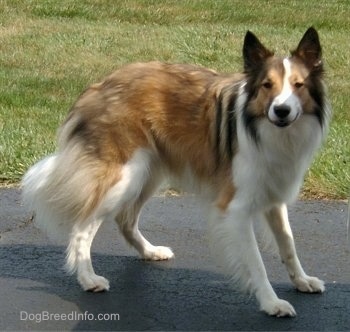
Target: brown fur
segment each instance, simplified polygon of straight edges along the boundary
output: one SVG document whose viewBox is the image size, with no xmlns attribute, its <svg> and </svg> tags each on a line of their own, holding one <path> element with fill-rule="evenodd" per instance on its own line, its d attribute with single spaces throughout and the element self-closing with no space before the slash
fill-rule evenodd
<svg viewBox="0 0 350 332">
<path fill-rule="evenodd" d="M 145 148 L 153 150 L 170 172 L 180 175 L 189 166 L 199 179 L 207 183 L 218 191 L 218 206 L 224 210 L 232 198 L 234 191 L 231 176 L 231 160 L 225 157 L 217 164 L 215 141 L 216 102 L 221 91 L 242 79 L 242 75 L 223 76 L 211 70 L 189 65 L 174 65 L 152 62 L 131 64 L 115 72 L 100 83 L 92 85 L 81 96 L 72 109 L 61 131 L 61 145 L 80 140 L 85 143 L 84 150 L 95 160 L 99 160 L 102 169 L 113 168 L 117 169 L 128 161 L 137 149 Z M 100 199 L 109 188 L 101 188 L 102 192 L 96 198 Z M 109 184 L 111 187 L 119 178 L 115 176 Z M 99 202 L 94 202 L 91 209 Z"/>
<path fill-rule="evenodd" d="M 105 181 L 94 189 L 94 201 L 86 203 L 86 214 L 90 213 L 98 204 L 107 191 L 120 179 L 119 170 L 132 156 L 137 149 L 146 148 L 154 152 L 161 162 L 172 174 L 181 175 L 188 166 L 199 180 L 211 186 L 217 196 L 214 200 L 219 208 L 224 211 L 233 197 L 234 191 L 231 170 L 232 155 L 237 151 L 231 151 L 231 155 L 226 152 L 228 143 L 233 150 L 237 150 L 236 132 L 231 134 L 235 137 L 225 138 L 221 136 L 227 131 L 228 107 L 233 109 L 234 105 L 230 105 L 230 100 L 238 94 L 234 87 L 244 79 L 244 75 L 221 75 L 214 71 L 196 66 L 152 62 L 130 64 L 116 71 L 102 81 L 89 87 L 76 102 L 61 130 L 61 147 L 80 140 L 84 143 L 84 149 L 91 160 L 98 160 L 99 164 L 96 177 L 106 178 L 105 174 L 110 174 L 109 181 Z M 271 57 L 266 60 L 265 67 L 260 77 L 255 80 L 257 95 L 249 102 L 248 109 L 255 118 L 264 117 L 270 101 L 279 94 L 282 88 L 284 70 L 280 58 Z M 292 84 L 304 81 L 309 73 L 307 68 L 299 64 L 293 68 Z M 305 100 L 304 108 L 306 112 L 312 112 L 314 105 L 305 88 L 299 87 L 297 92 L 301 100 Z M 223 109 L 218 121 L 217 106 L 220 102 Z M 265 87 L 266 82 L 271 86 Z"/>
</svg>

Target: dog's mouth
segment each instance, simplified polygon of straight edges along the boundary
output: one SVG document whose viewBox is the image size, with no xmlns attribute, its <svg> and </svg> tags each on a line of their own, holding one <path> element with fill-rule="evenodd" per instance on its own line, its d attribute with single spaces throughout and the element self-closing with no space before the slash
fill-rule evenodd
<svg viewBox="0 0 350 332">
<path fill-rule="evenodd" d="M 290 117 L 281 118 L 275 117 L 271 119 L 268 115 L 268 120 L 274 125 L 279 128 L 285 128 L 291 126 L 299 117 L 299 112 L 294 118 L 290 119 Z"/>
<path fill-rule="evenodd" d="M 295 121 L 290 122 L 291 121 L 279 120 L 277 121 L 272 121 L 272 123 L 276 126 L 280 128 L 289 127 L 287 126 L 291 125 L 292 122 L 293 122 Z"/>
</svg>

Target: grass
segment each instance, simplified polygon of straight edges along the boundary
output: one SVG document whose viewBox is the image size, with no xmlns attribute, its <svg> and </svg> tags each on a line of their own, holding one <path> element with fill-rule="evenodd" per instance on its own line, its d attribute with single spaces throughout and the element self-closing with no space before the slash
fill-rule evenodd
<svg viewBox="0 0 350 332">
<path fill-rule="evenodd" d="M 43 156 L 54 151 L 56 131 L 75 99 L 87 85 L 98 80 L 116 68 L 126 63 L 137 61 L 157 60 L 175 62 L 193 63 L 226 72 L 241 71 L 242 66 L 241 53 L 242 41 L 247 28 L 256 33 L 266 45 L 283 54 L 294 48 L 307 28 L 312 25 L 318 29 L 323 47 L 329 93 L 334 112 L 332 124 L 327 142 L 307 174 L 303 194 L 307 198 L 328 198 L 345 199 L 350 193 L 350 122 L 349 101 L 350 79 L 349 62 L 350 46 L 348 41 L 350 2 L 337 0 L 277 1 L 184 0 L 180 1 L 160 0 L 141 1 L 131 0 L 119 1 L 31 0 L 0 0 L 0 183 L 5 184 L 17 183 L 28 167 Z"/>
</svg>

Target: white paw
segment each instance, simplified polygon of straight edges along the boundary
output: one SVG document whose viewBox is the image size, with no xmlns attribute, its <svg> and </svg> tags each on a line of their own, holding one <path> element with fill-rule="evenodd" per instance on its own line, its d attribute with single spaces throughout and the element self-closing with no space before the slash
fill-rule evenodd
<svg viewBox="0 0 350 332">
<path fill-rule="evenodd" d="M 277 299 L 270 301 L 267 302 L 261 305 L 261 310 L 266 312 L 267 314 L 271 316 L 282 317 L 294 317 L 296 316 L 296 312 L 292 305 L 288 302 L 277 298 Z"/>
<path fill-rule="evenodd" d="M 105 278 L 101 276 L 99 276 L 95 274 L 85 274 L 78 277 L 78 281 L 82 287 L 85 291 L 98 292 L 108 291 L 109 289 L 109 281 Z"/>
<path fill-rule="evenodd" d="M 143 257 L 145 260 L 151 260 L 155 261 L 164 260 L 168 260 L 174 257 L 174 254 L 170 248 L 161 246 L 156 246 L 152 248 L 147 250 L 144 254 Z"/>
<path fill-rule="evenodd" d="M 315 277 L 311 277 L 306 275 L 305 276 L 297 277 L 292 279 L 293 282 L 297 289 L 302 292 L 315 293 L 321 293 L 325 291 L 325 286 L 323 281 Z"/>
</svg>

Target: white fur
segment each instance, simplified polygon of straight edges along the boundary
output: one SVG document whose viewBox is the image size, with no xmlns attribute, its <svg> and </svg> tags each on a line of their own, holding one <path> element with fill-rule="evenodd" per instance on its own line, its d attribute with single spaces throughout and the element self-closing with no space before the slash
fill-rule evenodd
<svg viewBox="0 0 350 332">
<path fill-rule="evenodd" d="M 103 221 L 121 215 L 118 221 L 121 229 L 128 240 L 140 253 L 145 259 L 156 260 L 171 259 L 174 255 L 170 248 L 154 246 L 144 238 L 138 228 L 138 215 L 143 203 L 140 199 L 140 195 L 150 195 L 162 176 L 162 170 L 151 167 L 153 162 L 151 153 L 141 148 L 124 166 L 121 172 L 121 178 L 114 187 L 109 190 L 100 204 L 87 219 L 82 220 L 73 214 L 69 215 L 68 210 L 64 211 L 55 208 L 55 204 L 62 205 L 63 194 L 51 192 L 51 183 L 56 183 L 53 177 L 57 176 L 57 168 L 62 164 L 67 166 L 69 154 L 66 163 L 61 155 L 51 156 L 39 162 L 28 171 L 23 180 L 23 193 L 26 203 L 36 211 L 36 221 L 39 226 L 44 229 L 54 238 L 59 234 L 69 237 L 66 268 L 71 273 L 76 272 L 78 280 L 84 290 L 101 291 L 109 289 L 109 281 L 103 277 L 96 275 L 92 266 L 90 252 L 92 242 L 95 235 Z M 65 187 L 68 200 L 77 191 L 75 186 Z M 66 182 L 76 185 L 75 181 L 70 183 L 68 178 Z M 90 178 L 87 173 L 86 178 Z"/>
<path fill-rule="evenodd" d="M 65 227 L 64 218 L 63 216 L 58 215 L 51 210 L 51 205 L 47 204 L 46 188 L 49 180 L 57 164 L 58 155 L 51 155 L 40 161 L 31 167 L 25 175 L 22 181 L 22 194 L 25 206 L 29 209 L 35 211 L 35 220 L 37 225 L 54 239 L 65 239 L 70 230 L 69 228 Z"/>
<path fill-rule="evenodd" d="M 303 292 L 322 292 L 325 290 L 324 283 L 320 280 L 316 278 L 308 276 L 304 271 L 297 256 L 292 231 L 288 219 L 287 205 L 283 204 L 275 207 L 275 212 L 278 211 L 278 218 L 274 217 L 271 215 L 267 215 L 268 220 L 267 221 L 272 231 L 275 235 L 276 241 L 279 247 L 281 258 L 285 265 L 291 279 L 291 280 L 297 289 Z"/>
<path fill-rule="evenodd" d="M 316 278 L 307 276 L 301 266 L 296 253 L 292 233 L 289 225 L 285 203 L 291 202 L 296 198 L 303 180 L 304 175 L 314 153 L 321 143 L 322 137 L 322 131 L 315 117 L 300 115 L 299 119 L 287 128 L 279 128 L 266 119 L 261 121 L 258 127 L 259 140 L 258 145 L 246 131 L 241 114 L 239 112 L 237 127 L 238 133 L 239 149 L 233 163 L 233 177 L 236 190 L 235 196 L 225 215 L 214 209 L 211 214 L 211 244 L 216 257 L 225 268 L 226 272 L 233 280 L 238 281 L 242 288 L 256 295 L 261 309 L 271 315 L 282 316 L 295 316 L 296 312 L 288 302 L 279 299 L 269 283 L 256 241 L 253 229 L 253 220 L 263 218 L 264 214 L 276 209 L 280 212 L 281 218 L 269 218 L 268 223 L 278 245 L 282 257 L 293 282 L 298 289 L 305 292 L 324 292 L 324 283 Z M 284 91 L 285 102 L 289 101 L 293 113 L 299 113 L 300 102 L 296 102 Z M 242 95 L 238 98 L 237 105 L 244 105 L 246 98 L 242 85 Z M 242 106 L 237 109 L 242 110 Z"/>
<path fill-rule="evenodd" d="M 151 154 L 146 150 L 140 149 L 135 154 L 132 159 L 128 161 L 122 170 L 121 180 L 116 185 L 110 189 L 92 217 L 93 221 L 88 220 L 83 223 L 76 224 L 70 237 L 70 242 L 67 252 L 67 265 L 69 270 L 77 272 L 78 280 L 85 290 L 91 290 L 95 291 L 108 290 L 109 284 L 105 278 L 95 275 L 92 267 L 90 253 L 91 243 L 96 232 L 103 220 L 113 218 L 122 212 L 124 218 L 118 221 L 125 236 L 128 240 L 139 252 L 143 258 L 153 260 L 160 260 L 169 259 L 174 256 L 170 248 L 154 246 L 145 239 L 138 228 L 138 212 L 135 206 L 140 197 L 141 192 L 150 180 L 150 173 L 156 171 L 150 169 L 152 158 Z"/>
<path fill-rule="evenodd" d="M 240 148 L 234 159 L 233 166 L 234 181 L 235 186 L 238 190 L 235 198 L 241 201 L 243 205 L 248 206 L 254 210 L 266 208 L 280 202 L 292 202 L 298 193 L 306 170 L 310 163 L 315 152 L 320 145 L 322 140 L 323 134 L 316 117 L 304 116 L 287 128 L 279 128 L 266 119 L 261 120 L 257 129 L 259 138 L 259 144 L 255 143 L 246 131 L 242 118 L 242 114 L 239 113 L 237 126 L 238 144 Z M 246 97 L 244 93 L 238 100 L 238 104 L 243 104 Z M 293 106 L 299 108 L 298 103 Z"/>
</svg>

